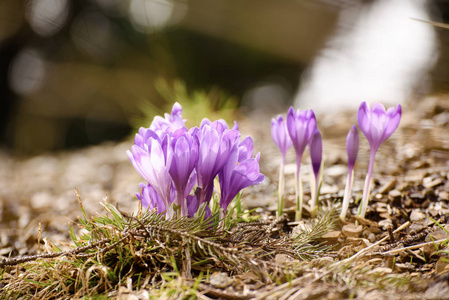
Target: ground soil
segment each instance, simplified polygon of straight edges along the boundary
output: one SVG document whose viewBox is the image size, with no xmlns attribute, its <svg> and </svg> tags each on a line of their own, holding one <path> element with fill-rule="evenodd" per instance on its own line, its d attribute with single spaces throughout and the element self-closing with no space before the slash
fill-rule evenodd
<svg viewBox="0 0 449 300">
<path fill-rule="evenodd" d="M 296 279 L 288 287 L 276 285 L 261 286 L 255 278 L 242 278 L 219 272 L 216 280 L 231 282 L 222 288 L 220 283 L 204 285 L 205 297 L 244 299 L 252 298 L 269 299 L 274 292 L 284 299 L 337 299 L 353 297 L 359 299 L 449 299 L 449 276 L 448 249 L 443 242 L 439 248 L 424 243 L 446 239 L 449 235 L 431 220 L 435 220 L 447 228 L 449 211 L 449 96 L 437 96 L 410 102 L 403 107 L 403 116 L 399 128 L 389 140 L 381 146 L 376 161 L 371 203 L 365 221 L 349 217 L 324 236 L 322 242 L 332 245 L 332 251 L 321 260 L 335 262 L 348 257 L 388 236 L 375 252 L 353 263 L 377 269 L 377 273 L 406 275 L 407 283 L 401 286 L 372 284 L 351 284 L 339 281 L 328 282 L 309 278 L 310 273 Z M 131 147 L 132 139 L 119 143 L 109 143 L 72 151 L 45 154 L 29 158 L 19 158 L 0 151 L 0 258 L 38 254 L 49 240 L 69 249 L 68 222 L 75 220 L 80 213 L 75 188 L 79 190 L 87 213 L 93 215 L 103 212 L 98 203 L 106 198 L 125 212 L 135 212 L 138 206 L 135 197 L 140 179 L 128 160 L 125 151 Z M 266 175 L 266 181 L 245 191 L 243 198 L 248 208 L 261 207 L 260 213 L 268 215 L 274 211 L 275 206 L 280 154 L 271 139 L 270 118 L 275 116 L 248 115 L 242 117 L 239 124 L 243 135 L 251 135 L 255 142 L 255 150 L 261 153 L 261 172 Z M 328 113 L 317 117 L 323 137 L 325 166 L 320 202 L 341 200 L 347 175 L 345 143 L 347 133 L 356 120 L 356 112 Z M 361 143 L 356 168 L 353 194 L 354 200 L 361 195 L 368 163 L 369 147 L 364 137 L 360 132 Z M 292 149 L 288 157 L 286 169 L 287 207 L 293 207 L 295 158 Z M 310 193 L 309 180 L 309 158 L 305 156 L 302 171 L 307 202 Z M 357 207 L 351 202 L 351 215 L 355 215 Z M 246 293 L 241 282 L 251 282 Z M 395 229 L 410 221 L 404 229 L 394 233 Z M 309 264 L 321 264 L 320 260 L 314 260 Z M 233 293 L 228 291 L 234 285 Z"/>
</svg>

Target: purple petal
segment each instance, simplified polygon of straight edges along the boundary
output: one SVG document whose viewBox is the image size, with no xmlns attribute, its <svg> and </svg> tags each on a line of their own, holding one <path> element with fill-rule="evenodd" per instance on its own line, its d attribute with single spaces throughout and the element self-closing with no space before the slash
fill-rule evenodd
<svg viewBox="0 0 449 300">
<path fill-rule="evenodd" d="M 388 124 L 385 130 L 384 137 L 384 141 L 390 137 L 398 127 L 400 122 L 402 111 L 401 105 L 398 105 L 395 110 L 393 107 L 389 108 L 386 114 L 387 114 L 387 118 L 389 119 Z"/>
<path fill-rule="evenodd" d="M 359 127 L 361 131 L 365 134 L 365 136 L 369 133 L 370 129 L 370 111 L 367 103 L 366 102 L 362 102 L 358 110 L 358 115 L 357 115 Z"/>
<path fill-rule="evenodd" d="M 357 127 L 354 124 L 347 135 L 346 146 L 347 153 L 348 159 L 348 167 L 351 172 L 355 164 L 357 158 L 359 146 L 359 140 Z"/>
<path fill-rule="evenodd" d="M 363 102 L 360 107 L 358 113 L 358 118 L 359 126 L 369 142 L 371 151 L 376 151 L 384 141 L 390 137 L 397 128 L 399 124 L 401 116 L 401 107 L 399 104 L 396 109 L 390 108 L 386 111 L 384 106 L 379 103 L 375 103 L 370 110 L 366 102 Z"/>
<path fill-rule="evenodd" d="M 315 177 L 317 177 L 321 166 L 322 156 L 322 140 L 320 132 L 317 128 L 315 132 L 312 137 L 309 144 L 310 155 L 312 164 L 312 168 L 315 175 Z"/>
</svg>

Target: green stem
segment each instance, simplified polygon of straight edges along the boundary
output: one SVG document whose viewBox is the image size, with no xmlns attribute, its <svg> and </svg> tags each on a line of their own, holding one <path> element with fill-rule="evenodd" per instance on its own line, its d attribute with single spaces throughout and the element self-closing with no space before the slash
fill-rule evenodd
<svg viewBox="0 0 449 300">
<path fill-rule="evenodd" d="M 371 185 L 371 181 L 374 163 L 377 150 L 375 150 L 371 149 L 370 154 L 370 158 L 369 165 L 364 187 L 362 201 L 362 207 L 359 215 L 363 218 L 365 217 L 366 212 L 369 201 L 370 195 Z"/>
<path fill-rule="evenodd" d="M 353 181 L 354 169 L 350 170 L 349 170 L 348 174 L 347 179 L 344 196 L 342 206 L 340 217 L 341 220 L 344 220 L 346 216 L 349 205 L 349 202 L 351 198 L 351 196 Z"/>
<path fill-rule="evenodd" d="M 280 165 L 279 178 L 278 197 L 278 205 L 277 216 L 280 217 L 282 216 L 284 207 L 284 190 L 285 186 L 284 175 L 285 158 L 284 157 Z"/>
<path fill-rule="evenodd" d="M 297 204 L 296 207 L 296 212 L 295 217 L 296 221 L 300 221 L 302 218 L 303 198 L 303 188 L 301 179 L 300 170 L 302 155 L 297 155 L 297 163 L 295 188 L 295 195 Z"/>
<path fill-rule="evenodd" d="M 318 197 L 319 181 L 319 177 L 317 173 L 316 176 L 313 176 L 314 181 L 312 185 L 311 186 L 311 200 L 312 198 L 311 207 L 311 216 L 314 217 L 316 216 L 318 208 L 317 207 Z"/>
</svg>

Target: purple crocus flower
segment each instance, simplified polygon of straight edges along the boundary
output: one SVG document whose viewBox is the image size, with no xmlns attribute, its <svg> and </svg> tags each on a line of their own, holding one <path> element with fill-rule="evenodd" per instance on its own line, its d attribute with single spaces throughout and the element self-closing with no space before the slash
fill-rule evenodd
<svg viewBox="0 0 449 300">
<path fill-rule="evenodd" d="M 259 172 L 259 163 L 260 153 L 257 154 L 255 158 L 252 158 L 253 146 L 252 138 L 248 137 L 238 144 L 234 144 L 228 159 L 219 174 L 219 178 L 221 191 L 220 206 L 223 210 L 223 212 L 227 212 L 227 207 L 242 189 L 252 185 L 256 185 L 260 183 L 264 180 L 264 175 Z"/>
<path fill-rule="evenodd" d="M 352 189 L 354 173 L 354 166 L 356 161 L 359 148 L 359 139 L 357 127 L 354 124 L 347 135 L 346 146 L 347 153 L 348 159 L 348 174 L 345 191 L 343 200 L 341 213 L 340 215 L 340 219 L 344 220 L 348 209 Z"/>
<path fill-rule="evenodd" d="M 182 107 L 177 101 L 173 106 L 171 114 L 164 113 L 165 118 L 158 116 L 154 117 L 149 129 L 153 130 L 159 137 L 169 132 L 172 132 L 178 129 L 186 127 L 181 115 L 182 113 Z"/>
<path fill-rule="evenodd" d="M 137 194 L 136 193 L 137 199 L 141 201 L 143 207 L 147 209 L 152 210 L 156 208 L 158 213 L 163 213 L 166 209 L 165 204 L 162 198 L 160 197 L 152 186 L 148 184 L 140 183 L 139 186 L 141 190 L 141 192 Z"/>
<path fill-rule="evenodd" d="M 197 167 L 198 183 L 198 189 L 200 189 L 198 195 L 198 205 L 205 203 L 209 203 L 213 193 L 213 183 L 214 179 L 218 174 L 228 159 L 234 144 L 239 140 L 240 134 L 237 130 L 231 129 L 226 129 L 221 122 L 215 121 L 211 125 L 205 124 L 201 130 L 196 131 L 199 139 L 199 155 Z"/>
<path fill-rule="evenodd" d="M 362 208 L 359 215 L 363 217 L 365 216 L 369 199 L 371 180 L 375 157 L 378 149 L 383 142 L 390 137 L 397 128 L 399 124 L 401 116 L 401 106 L 399 105 L 395 108 L 391 107 L 387 111 L 381 103 L 374 103 L 371 109 L 370 109 L 367 103 L 363 102 L 360 106 L 358 112 L 358 121 L 359 127 L 366 137 L 370 145 L 370 160 L 363 193 L 362 202 Z"/>
<path fill-rule="evenodd" d="M 309 149 L 311 160 L 312 168 L 314 176 L 314 182 L 311 195 L 312 196 L 311 211 L 312 216 L 316 216 L 316 211 L 315 207 L 318 200 L 319 178 L 319 174 L 321 166 L 322 160 L 322 138 L 319 130 L 315 128 L 315 131 L 309 143 Z"/>
<path fill-rule="evenodd" d="M 280 165 L 279 177 L 278 198 L 278 205 L 277 216 L 279 217 L 283 214 L 284 204 L 284 190 L 285 186 L 284 177 L 285 177 L 284 172 L 287 150 L 292 146 L 292 142 L 289 135 L 288 135 L 286 123 L 284 121 L 282 116 L 278 115 L 276 119 L 273 118 L 271 121 L 271 130 L 272 138 L 275 143 L 279 148 L 282 155 L 282 159 Z"/>
<path fill-rule="evenodd" d="M 273 118 L 271 121 L 271 130 L 272 138 L 275 143 L 279 148 L 281 152 L 283 161 L 284 165 L 285 163 L 286 154 L 288 150 L 292 145 L 292 141 L 289 135 L 288 135 L 286 123 L 284 121 L 282 116 L 278 115 L 276 119 Z"/>
<path fill-rule="evenodd" d="M 173 153 L 173 157 L 169 172 L 176 188 L 177 196 L 177 203 L 181 208 L 181 216 L 185 216 L 188 214 L 186 200 L 187 195 L 190 193 L 191 188 L 187 189 L 189 179 L 198 161 L 199 141 L 197 135 L 192 135 L 184 127 L 175 131 L 170 138 L 171 138 L 171 145 Z"/>
<path fill-rule="evenodd" d="M 171 147 L 163 147 L 163 145 L 167 143 L 169 135 L 166 135 L 162 141 L 158 138 L 149 137 L 141 146 L 135 145 L 131 146 L 131 151 L 127 150 L 127 154 L 135 169 L 155 190 L 162 199 L 167 210 L 170 206 L 171 202 L 170 188 L 172 183 L 172 179 L 169 173 L 173 155 Z"/>
<path fill-rule="evenodd" d="M 306 147 L 308 144 L 316 128 L 316 119 L 312 110 L 300 111 L 299 109 L 296 111 L 290 106 L 287 116 L 287 129 L 297 156 L 296 162 L 297 162 L 295 189 L 297 202 L 296 211 L 296 220 L 300 220 L 302 216 L 303 196 L 302 185 L 300 177 L 300 168 L 302 156 Z"/>
<path fill-rule="evenodd" d="M 217 120 L 213 122 L 212 122 L 207 118 L 205 118 L 201 121 L 199 129 L 200 128 L 201 129 L 206 125 L 208 125 L 217 128 L 220 124 L 221 132 L 222 132 L 227 129 L 229 129 L 229 128 L 226 121 L 222 119 Z M 238 122 L 234 121 L 234 125 L 232 129 L 237 130 L 239 130 Z"/>
<path fill-rule="evenodd" d="M 201 209 L 199 202 L 198 204 L 198 199 L 196 194 L 192 195 L 188 195 L 187 197 L 188 209 L 188 216 L 193 218 L 200 208 Z M 204 203 L 205 207 L 203 208 L 205 209 L 204 214 L 204 218 L 207 219 L 211 217 L 212 215 L 209 205 L 206 204 L 208 203 Z"/>
</svg>

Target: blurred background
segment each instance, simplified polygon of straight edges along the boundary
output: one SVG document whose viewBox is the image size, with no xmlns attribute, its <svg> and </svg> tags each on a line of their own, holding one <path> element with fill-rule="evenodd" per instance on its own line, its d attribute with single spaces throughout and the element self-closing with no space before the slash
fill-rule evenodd
<svg viewBox="0 0 449 300">
<path fill-rule="evenodd" d="M 383 102 L 393 104 L 420 98 L 428 94 L 445 93 L 449 90 L 449 31 L 443 23 L 449 22 L 449 1 L 330 0 L 206 0 L 0 0 L 0 147 L 17 154 L 30 155 L 100 143 L 107 140 L 121 140 L 130 135 L 137 126 L 148 126 L 153 116 L 169 111 L 174 100 L 181 103 L 192 126 L 202 117 L 234 119 L 237 112 L 248 117 L 264 114 L 270 117 L 285 110 L 288 105 L 320 111 L 356 107 L 363 100 Z"/>
</svg>

